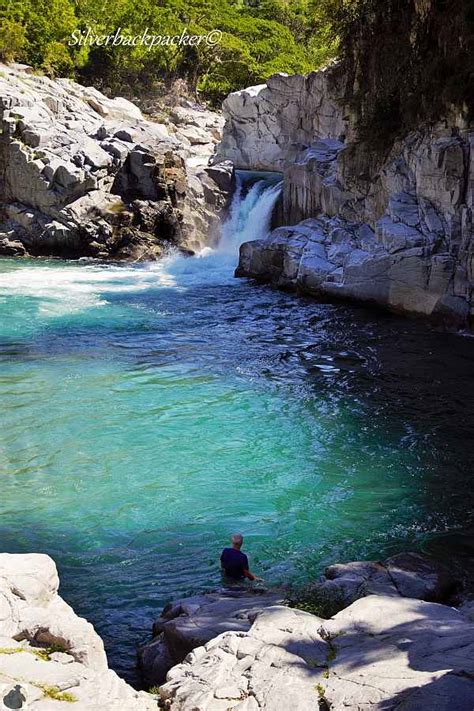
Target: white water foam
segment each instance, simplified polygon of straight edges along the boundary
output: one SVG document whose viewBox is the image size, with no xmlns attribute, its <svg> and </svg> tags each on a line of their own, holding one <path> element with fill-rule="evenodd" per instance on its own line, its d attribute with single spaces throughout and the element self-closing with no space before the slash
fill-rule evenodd
<svg viewBox="0 0 474 711">
<path fill-rule="evenodd" d="M 234 284 L 234 271 L 238 261 L 239 246 L 246 241 L 261 239 L 268 235 L 273 208 L 282 190 L 282 183 L 270 184 L 265 180 L 256 181 L 243 198 L 244 185 L 238 176 L 237 183 L 228 218 L 221 228 L 221 238 L 216 249 L 205 248 L 192 259 L 177 255 L 164 260 L 161 263 L 169 277 L 175 280 L 177 287 L 183 289 L 202 284 Z"/>
<path fill-rule="evenodd" d="M 162 288 L 184 290 L 199 285 L 234 284 L 233 274 L 238 260 L 239 246 L 245 241 L 263 238 L 268 233 L 272 211 L 281 190 L 281 183 L 270 184 L 265 180 L 256 181 L 243 197 L 244 186 L 238 176 L 236 189 L 227 221 L 223 224 L 221 239 L 216 249 L 205 248 L 198 254 L 191 258 L 177 254 L 171 255 L 159 262 L 128 266 L 71 263 L 63 264 L 54 262 L 47 266 L 37 263 L 31 266 L 9 269 L 0 273 L 0 297 L 25 296 L 38 301 L 38 314 L 43 317 L 58 317 L 92 309 L 107 304 L 106 294 L 131 293 Z"/>
</svg>

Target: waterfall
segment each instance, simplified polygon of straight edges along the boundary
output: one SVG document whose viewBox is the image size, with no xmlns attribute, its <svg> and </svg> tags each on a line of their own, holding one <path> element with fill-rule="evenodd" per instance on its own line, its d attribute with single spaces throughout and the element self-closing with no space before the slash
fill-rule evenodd
<svg viewBox="0 0 474 711">
<path fill-rule="evenodd" d="M 216 248 L 205 248 L 193 258 L 178 256 L 170 257 L 153 268 L 161 273 L 160 280 L 164 286 L 175 286 L 179 288 L 185 288 L 200 284 L 214 284 L 235 283 L 233 275 L 238 261 L 239 246 L 244 242 L 264 238 L 269 232 L 273 209 L 282 189 L 281 175 L 274 173 L 260 173 L 248 171 L 238 171 L 236 175 L 236 187 L 228 217 L 221 229 L 221 238 Z"/>
<path fill-rule="evenodd" d="M 263 178 L 255 181 L 245 195 L 243 172 L 238 172 L 236 178 L 237 182 L 229 216 L 222 228 L 222 236 L 218 248 L 219 252 L 229 252 L 236 255 L 241 244 L 246 241 L 264 238 L 270 229 L 270 223 L 273 209 L 282 189 L 282 181 L 278 178 L 274 178 L 275 174 L 270 174 L 270 178 Z"/>
<path fill-rule="evenodd" d="M 269 231 L 273 208 L 281 192 L 281 176 L 274 174 L 261 174 L 242 171 L 237 174 L 237 183 L 228 218 L 222 226 L 221 239 L 216 249 L 204 248 L 197 256 L 189 258 L 175 253 L 155 263 L 135 265 L 126 264 L 122 265 L 56 262 L 47 266 L 42 262 L 29 263 L 20 269 L 9 265 L 0 275 L 0 298 L 13 294 L 31 298 L 40 317 L 57 318 L 69 314 L 91 311 L 103 306 L 120 294 L 141 292 L 158 289 L 174 289 L 182 291 L 195 287 L 221 285 L 231 286 L 239 283 L 233 278 L 238 259 L 239 246 L 245 241 L 263 238 Z"/>
</svg>

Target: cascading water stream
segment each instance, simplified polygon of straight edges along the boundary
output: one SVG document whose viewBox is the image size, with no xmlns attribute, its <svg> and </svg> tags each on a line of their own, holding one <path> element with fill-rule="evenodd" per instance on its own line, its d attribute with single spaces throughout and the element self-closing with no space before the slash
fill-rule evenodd
<svg viewBox="0 0 474 711">
<path fill-rule="evenodd" d="M 70 314 L 89 311 L 107 304 L 107 296 L 139 293 L 154 289 L 169 288 L 183 290 L 201 285 L 236 284 L 234 272 L 238 259 L 239 246 L 245 241 L 264 237 L 269 229 L 273 208 L 281 192 L 281 182 L 277 173 L 265 173 L 261 180 L 258 173 L 243 171 L 236 174 L 236 187 L 228 217 L 222 226 L 221 239 L 216 249 L 206 247 L 193 258 L 185 257 L 179 254 L 172 254 L 158 262 L 134 265 L 115 265 L 68 262 L 53 262 L 54 268 L 41 262 L 31 263 L 22 269 L 8 269 L 0 274 L 0 298 L 20 294 L 34 300 L 42 317 L 54 319 Z M 35 328 L 28 313 L 24 323 L 10 323 L 13 331 Z M 249 180 L 252 185 L 247 189 Z"/>
<path fill-rule="evenodd" d="M 281 183 L 278 174 L 267 174 L 260 180 L 257 173 L 239 172 L 236 178 L 236 188 L 228 217 L 222 228 L 222 236 L 216 249 L 205 248 L 193 258 L 173 254 L 158 262 L 138 265 L 109 265 L 71 262 L 67 263 L 55 262 L 55 269 L 40 262 L 34 263 L 22 269 L 12 269 L 0 274 L 0 298 L 14 295 L 27 296 L 37 300 L 39 312 L 45 317 L 54 318 L 102 306 L 106 303 L 107 295 L 140 292 L 158 288 L 188 289 L 201 284 L 228 284 L 235 283 L 233 276 L 238 259 L 239 245 L 244 241 L 263 238 L 269 229 L 273 208 L 281 192 Z M 246 185 L 249 180 L 252 184 L 248 190 Z"/>
<path fill-rule="evenodd" d="M 262 239 L 269 232 L 272 213 L 282 189 L 281 175 L 269 173 L 259 180 L 259 173 L 243 171 L 236 174 L 236 186 L 228 217 L 221 229 L 221 238 L 216 249 L 205 248 L 193 259 L 177 256 L 170 257 L 163 262 L 163 271 L 174 284 L 184 288 L 200 283 L 213 284 L 233 282 L 234 269 L 237 265 L 239 248 L 244 241 Z"/>
<path fill-rule="evenodd" d="M 229 216 L 222 228 L 222 236 L 218 249 L 219 253 L 231 253 L 234 257 L 238 253 L 238 249 L 243 242 L 251 240 L 262 239 L 268 233 L 273 209 L 282 189 L 282 183 L 279 178 L 263 179 L 255 181 L 245 194 L 243 174 L 238 172 L 236 179 L 236 188 L 231 207 Z"/>
</svg>

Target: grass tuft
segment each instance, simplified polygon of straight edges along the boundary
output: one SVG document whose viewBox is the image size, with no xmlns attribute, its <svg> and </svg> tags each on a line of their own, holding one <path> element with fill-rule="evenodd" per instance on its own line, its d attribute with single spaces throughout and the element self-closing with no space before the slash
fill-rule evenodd
<svg viewBox="0 0 474 711">
<path fill-rule="evenodd" d="M 37 685 L 43 692 L 44 696 L 54 700 L 66 702 L 73 703 L 77 701 L 77 697 L 73 694 L 69 692 L 65 691 L 61 691 L 58 686 L 42 685 Z"/>
</svg>

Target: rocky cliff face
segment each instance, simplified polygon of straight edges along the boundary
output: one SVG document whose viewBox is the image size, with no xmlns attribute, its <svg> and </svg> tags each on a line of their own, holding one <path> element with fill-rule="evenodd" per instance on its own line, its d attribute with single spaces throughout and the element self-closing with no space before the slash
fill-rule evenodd
<svg viewBox="0 0 474 711">
<path fill-rule="evenodd" d="M 474 200 L 474 128 L 456 112 L 437 122 L 424 125 L 391 143 L 383 152 L 358 136 L 355 119 L 346 100 L 348 79 L 337 65 L 306 76 L 275 75 L 265 84 L 230 95 L 224 103 L 225 127 L 217 159 L 230 158 L 238 168 L 254 168 L 283 172 L 283 226 L 272 233 L 265 241 L 243 244 L 238 274 L 269 281 L 283 287 L 318 295 L 324 294 L 380 304 L 396 310 L 439 317 L 464 326 L 472 320 L 474 272 L 474 241 L 472 219 Z"/>
<path fill-rule="evenodd" d="M 72 708 L 78 711 L 151 711 L 158 708 L 157 701 L 153 696 L 133 689 L 108 668 L 102 640 L 87 621 L 77 616 L 58 594 L 59 580 L 54 562 L 47 555 L 37 554 L 18 555 L 3 553 L 0 557 L 0 708 L 39 711 Z"/>
<path fill-rule="evenodd" d="M 135 105 L 122 98 L 109 99 L 96 90 L 65 79 L 52 80 L 33 74 L 26 66 L 2 65 L 0 71 L 0 254 L 127 259 L 154 259 L 171 246 L 193 250 L 212 241 L 215 225 L 229 195 L 232 177 L 231 168 L 207 171 L 206 162 L 219 136 L 220 116 L 196 108 L 179 106 L 167 124 L 146 120 Z"/>
</svg>

